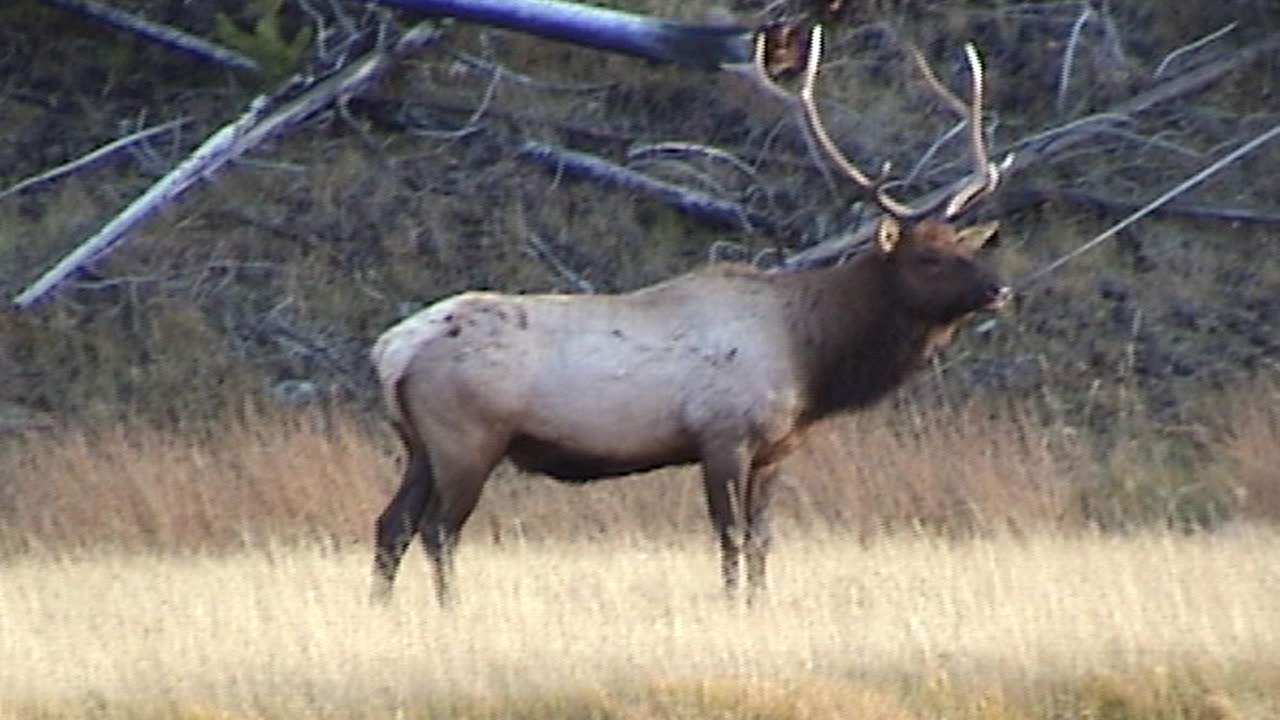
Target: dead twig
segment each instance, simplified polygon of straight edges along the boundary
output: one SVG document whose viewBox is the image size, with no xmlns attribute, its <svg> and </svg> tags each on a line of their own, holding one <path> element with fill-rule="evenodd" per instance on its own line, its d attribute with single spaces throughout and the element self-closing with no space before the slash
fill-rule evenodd
<svg viewBox="0 0 1280 720">
<path fill-rule="evenodd" d="M 1073 26 L 1064 53 L 1064 58 L 1059 76 L 1057 102 L 1056 107 L 1060 115 L 1064 113 L 1076 55 L 1082 31 L 1085 25 L 1091 18 L 1093 14 L 1092 8 L 1087 4 Z"/>
<path fill-rule="evenodd" d="M 1061 190 L 1046 190 L 1028 188 L 1010 192 L 1002 206 L 1007 213 L 1055 199 L 1109 213 L 1125 213 L 1132 212 L 1144 206 L 1146 202 L 1106 196 L 1095 192 L 1071 189 Z M 1193 219 L 1256 224 L 1280 224 L 1280 213 L 1273 213 L 1243 208 L 1221 207 L 1171 202 L 1153 210 L 1157 213 Z"/>
<path fill-rule="evenodd" d="M 764 187 L 764 182 L 752 166 L 732 153 L 719 148 L 692 143 L 680 142 L 662 142 L 634 147 L 627 152 L 627 161 L 634 162 L 652 155 L 697 155 L 724 162 L 739 171 L 750 179 L 756 186 Z"/>
<path fill-rule="evenodd" d="M 23 180 L 0 192 L 0 199 L 21 192 L 37 185 L 55 180 L 91 166 L 117 152 L 155 136 L 162 134 L 189 122 L 188 118 L 180 118 L 165 123 L 138 131 L 112 141 L 90 152 L 79 158 Z"/>
<path fill-rule="evenodd" d="M 436 130 L 418 129 L 411 130 L 412 133 L 437 139 L 456 139 L 464 137 L 477 131 L 479 122 L 488 110 L 496 94 L 499 82 L 505 76 L 500 66 L 495 66 L 482 96 L 479 104 L 460 128 L 440 131 Z"/>
<path fill-rule="evenodd" d="M 652 176 L 661 175 L 669 177 L 688 190 L 695 191 L 695 187 L 700 187 L 703 192 L 707 192 L 714 196 L 725 197 L 732 194 L 731 190 L 716 179 L 712 174 L 694 166 L 686 161 L 674 159 L 662 159 L 658 158 L 631 163 L 631 169 L 648 173 Z M 687 183 L 683 178 L 688 178 Z"/>
<path fill-rule="evenodd" d="M 571 268 L 568 264 L 558 257 L 546 242 L 534 232 L 529 232 L 526 236 L 526 240 L 533 254 L 553 269 L 559 276 L 570 284 L 578 293 L 587 294 L 594 294 L 596 290 L 594 284 Z"/>
<path fill-rule="evenodd" d="M 1152 79 L 1159 79 L 1173 62 L 1182 56 L 1207 45 L 1231 32 L 1238 26 L 1238 22 L 1231 22 L 1223 27 L 1173 51 L 1168 53 L 1153 72 Z"/>
</svg>

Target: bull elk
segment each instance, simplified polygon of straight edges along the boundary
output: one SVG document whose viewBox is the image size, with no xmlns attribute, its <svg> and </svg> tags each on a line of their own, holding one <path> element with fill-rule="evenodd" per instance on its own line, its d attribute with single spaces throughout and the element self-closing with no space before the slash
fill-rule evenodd
<svg viewBox="0 0 1280 720">
<path fill-rule="evenodd" d="M 930 84 L 969 119 L 974 178 L 948 201 L 940 219 L 930 219 L 943 203 L 916 209 L 889 196 L 884 172 L 874 179 L 860 171 L 835 147 L 812 100 L 822 33 L 813 30 L 799 103 L 808 129 L 837 166 L 872 197 L 882 212 L 874 249 L 835 266 L 771 273 L 733 264 L 713 265 L 630 293 L 611 295 L 516 295 L 469 291 L 440 301 L 386 330 L 372 350 L 387 409 L 408 455 L 400 488 L 377 520 L 373 598 L 387 600 L 402 556 L 414 533 L 420 534 L 434 568 L 436 595 L 443 606 L 452 598 L 453 556 L 457 540 L 493 467 L 505 457 L 522 469 L 574 483 L 616 477 L 668 466 L 700 463 L 710 519 L 719 542 L 722 578 L 728 593 L 736 590 L 743 554 L 749 591 L 763 588 L 769 536 L 767 514 L 779 466 L 814 422 L 840 412 L 866 407 L 896 388 L 929 355 L 950 340 L 959 324 L 975 311 L 997 309 L 1009 298 L 1009 289 L 973 258 L 997 228 L 995 222 L 961 229 L 951 222 L 977 199 L 994 190 L 1001 169 L 987 160 L 981 116 L 983 84 L 980 58 L 968 47 L 974 97 L 968 107 L 943 87 L 916 53 Z"/>
</svg>

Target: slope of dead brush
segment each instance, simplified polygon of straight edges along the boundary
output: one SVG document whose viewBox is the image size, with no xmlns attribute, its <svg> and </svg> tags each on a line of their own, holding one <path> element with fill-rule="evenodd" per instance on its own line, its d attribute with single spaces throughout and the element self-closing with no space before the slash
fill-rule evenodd
<svg viewBox="0 0 1280 720">
<path fill-rule="evenodd" d="M 456 25 L 445 47 L 432 49 L 353 105 L 357 128 L 326 115 L 226 171 L 138 230 L 126 246 L 71 281 L 56 300 L 26 315 L 0 313 L 0 402 L 67 418 L 216 418 L 246 394 L 265 396 L 289 380 L 366 409 L 376 396 L 364 354 L 373 336 L 409 309 L 462 289 L 565 290 L 574 287 L 563 268 L 600 290 L 627 290 L 696 266 L 714 254 L 766 259 L 804 248 L 866 219 L 852 191 L 829 178 L 785 110 L 737 78 L 665 68 L 521 35 Z M 1162 217 L 1150 220 L 1022 293 L 1020 312 L 983 338 L 966 338 L 946 392 L 1055 398 L 1103 432 L 1121 406 L 1088 400 L 1090 386 L 1131 382 L 1148 408 L 1172 422 L 1195 421 L 1206 397 L 1275 371 L 1280 266 L 1269 227 Z M 820 90 L 833 134 L 864 165 L 891 159 L 905 174 L 953 122 L 927 95 L 886 26 L 928 48 L 948 83 L 963 85 L 960 42 L 974 37 L 986 52 L 997 147 L 1108 108 L 1154 82 L 1230 55 L 1280 28 L 1272 2 L 1247 0 L 1191 6 L 1143 0 L 1090 9 L 1059 3 L 974 2 L 854 2 L 852 24 L 834 44 Z M 0 43 L 15 47 L 0 108 L 0 188 L 74 159 L 141 122 L 188 118 L 176 133 L 69 178 L 0 199 L 0 293 L 10 298 L 247 103 L 259 88 L 32 1 L 0 9 Z M 1008 216 L 997 262 L 1015 279 L 1026 276 L 1116 221 L 1118 210 L 1069 201 L 1080 194 L 1110 201 L 1142 202 L 1273 121 L 1275 52 L 1199 93 L 1129 119 L 1051 166 L 1008 178 L 1008 196 L 987 211 Z M 791 230 L 778 237 L 700 224 L 650 199 L 559 177 L 521 161 L 517 149 L 530 138 L 621 160 L 634 148 L 664 143 L 713 147 L 743 162 L 661 157 L 636 166 L 658 177 L 716 191 Z M 1276 152 L 1273 146 L 1222 173 L 1186 201 L 1274 214 Z M 287 37 L 311 21 L 296 5 L 235 2 L 200 7 L 121 2 L 198 33 L 210 33 L 216 9 L 250 30 L 263 7 L 275 8 Z M 724 3 L 618 0 L 619 8 L 696 20 Z M 368 122 L 368 106 L 401 108 L 436 129 L 470 131 L 413 133 Z M 1030 192 L 1049 200 L 1012 215 L 1004 205 Z M 936 160 L 960 160 L 962 142 L 939 146 Z M 747 16 L 778 4 L 752 0 L 734 5 Z M 961 162 L 925 173 L 928 184 L 953 171 Z M 1213 42 L 1191 45 L 1234 21 L 1238 24 Z"/>
</svg>

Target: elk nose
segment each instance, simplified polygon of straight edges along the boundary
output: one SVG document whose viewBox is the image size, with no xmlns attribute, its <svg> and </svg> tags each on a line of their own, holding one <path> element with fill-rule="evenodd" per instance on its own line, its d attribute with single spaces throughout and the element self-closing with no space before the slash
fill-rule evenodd
<svg viewBox="0 0 1280 720">
<path fill-rule="evenodd" d="M 1006 285 L 994 287 L 991 293 L 992 299 L 985 308 L 989 311 L 998 311 L 1003 309 L 1011 300 L 1013 296 L 1012 288 Z"/>
</svg>

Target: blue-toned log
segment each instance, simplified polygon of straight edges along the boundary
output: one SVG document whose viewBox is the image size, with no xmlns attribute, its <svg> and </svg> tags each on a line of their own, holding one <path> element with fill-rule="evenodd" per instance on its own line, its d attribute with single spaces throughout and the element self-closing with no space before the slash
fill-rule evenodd
<svg viewBox="0 0 1280 720">
<path fill-rule="evenodd" d="M 727 65 L 751 62 L 753 28 L 725 25 L 697 25 L 672 22 L 606 8 L 588 6 L 561 0 L 376 0 L 381 4 L 432 15 L 456 18 L 464 21 L 509 29 L 542 37 L 663 62 L 713 69 Z"/>
</svg>

